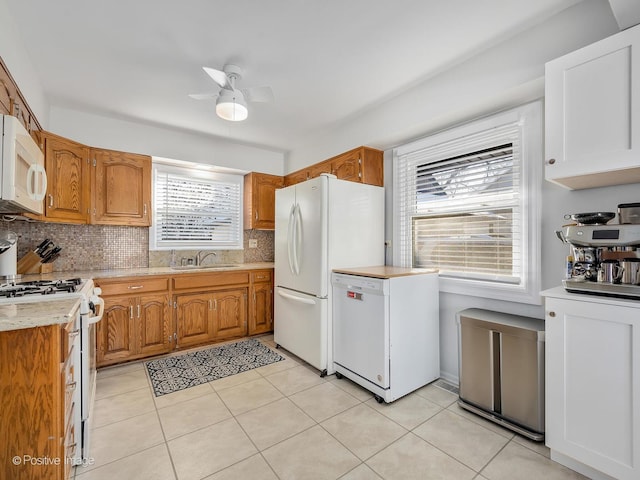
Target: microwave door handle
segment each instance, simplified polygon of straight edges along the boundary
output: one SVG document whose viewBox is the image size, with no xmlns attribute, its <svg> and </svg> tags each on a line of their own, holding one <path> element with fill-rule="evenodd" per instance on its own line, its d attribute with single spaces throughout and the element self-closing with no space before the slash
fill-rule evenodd
<svg viewBox="0 0 640 480">
<path fill-rule="evenodd" d="M 27 174 L 27 193 L 29 197 L 34 200 L 40 201 L 44 199 L 46 192 L 47 184 L 47 180 L 46 173 L 44 169 L 41 165 L 37 164 L 32 164 L 29 168 Z M 43 189 L 36 192 L 34 188 L 36 184 L 36 177 L 39 173 L 42 177 L 42 181 Z"/>
</svg>

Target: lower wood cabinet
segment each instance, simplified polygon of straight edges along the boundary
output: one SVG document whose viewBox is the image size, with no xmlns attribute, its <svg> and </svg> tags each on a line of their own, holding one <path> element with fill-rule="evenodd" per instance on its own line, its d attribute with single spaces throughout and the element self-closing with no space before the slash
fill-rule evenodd
<svg viewBox="0 0 640 480">
<path fill-rule="evenodd" d="M 170 352 L 173 346 L 173 332 L 169 299 L 169 294 L 165 293 L 142 296 L 105 297 L 105 312 L 102 321 L 98 324 L 97 335 L 97 360 L 98 366 L 102 366 L 143 357 Z"/>
<path fill-rule="evenodd" d="M 96 279 L 94 283 L 101 288 L 105 304 L 105 312 L 102 320 L 97 327 L 97 363 L 99 367 L 170 352 L 176 349 L 182 349 L 228 339 L 269 332 L 273 329 L 273 269 L 258 270 L 239 270 L 215 272 L 180 274 L 169 277 L 131 277 L 124 279 Z"/>
<path fill-rule="evenodd" d="M 101 288 L 105 304 L 105 312 L 102 320 L 97 326 L 97 365 L 102 366 L 169 352 L 174 348 L 174 331 L 168 277 L 132 277 L 124 279 L 96 279 L 94 283 Z"/>
<path fill-rule="evenodd" d="M 251 335 L 268 332 L 273 330 L 273 287 L 272 274 L 270 270 L 251 272 L 251 283 L 249 299 L 249 309 L 248 334 Z"/>
<path fill-rule="evenodd" d="M 214 339 L 213 328 L 212 299 L 210 293 L 196 294 L 184 294 L 175 296 L 174 306 L 176 310 L 177 340 L 177 346 L 184 347 L 205 343 Z"/>
<path fill-rule="evenodd" d="M 79 347 L 79 343 L 71 338 L 78 334 L 78 316 L 68 325 L 54 325 L 0 332 L 0 402 L 2 409 L 0 416 L 0 479 L 40 480 L 65 480 L 72 477 L 72 462 L 77 444 L 75 439 L 79 433 L 74 431 L 73 417 L 75 409 L 81 408 L 76 403 L 74 394 L 79 374 L 73 360 L 72 350 Z"/>
<path fill-rule="evenodd" d="M 214 291 L 205 293 L 176 295 L 174 304 L 176 309 L 177 339 L 177 347 L 181 348 L 185 347 L 233 337 L 245 336 L 247 332 L 247 292 L 246 288 L 232 290 Z"/>
</svg>

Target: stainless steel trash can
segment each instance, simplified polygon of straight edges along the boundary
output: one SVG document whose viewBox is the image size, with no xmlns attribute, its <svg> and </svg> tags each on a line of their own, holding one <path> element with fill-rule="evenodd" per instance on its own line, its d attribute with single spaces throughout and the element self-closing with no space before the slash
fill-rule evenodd
<svg viewBox="0 0 640 480">
<path fill-rule="evenodd" d="M 544 434 L 544 320 L 479 309 L 467 309 L 457 313 L 459 348 L 459 405 L 464 408 L 536 441 L 543 441 Z"/>
</svg>

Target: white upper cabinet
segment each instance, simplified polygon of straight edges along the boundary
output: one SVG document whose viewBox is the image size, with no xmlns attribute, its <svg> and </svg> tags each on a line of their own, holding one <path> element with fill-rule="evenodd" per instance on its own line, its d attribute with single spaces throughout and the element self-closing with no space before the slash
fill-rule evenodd
<svg viewBox="0 0 640 480">
<path fill-rule="evenodd" d="M 545 74 L 545 133 L 546 153 L 545 178 L 569 189 L 578 189 L 640 182 L 640 26 L 636 26 L 547 63 Z"/>
</svg>

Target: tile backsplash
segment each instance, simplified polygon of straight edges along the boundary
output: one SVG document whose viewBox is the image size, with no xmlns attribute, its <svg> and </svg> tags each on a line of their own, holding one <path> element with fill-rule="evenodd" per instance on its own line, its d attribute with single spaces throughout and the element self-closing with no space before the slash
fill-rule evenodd
<svg viewBox="0 0 640 480">
<path fill-rule="evenodd" d="M 162 266 L 168 266 L 171 257 L 168 251 L 149 251 L 149 228 L 143 227 L 93 225 L 78 225 L 17 221 L 9 222 L 3 221 L 0 225 L 0 229 L 7 229 L 15 232 L 18 236 L 18 258 L 32 250 L 46 237 L 63 248 L 59 258 L 53 263 L 54 271 L 68 271 L 73 270 L 135 268 Z M 269 262 L 274 260 L 274 231 L 245 230 L 244 235 L 244 250 L 220 250 L 212 260 L 216 263 L 236 263 Z M 193 255 L 198 251 L 176 251 L 176 258 Z M 249 239 L 257 240 L 258 248 L 248 248 Z"/>
</svg>

